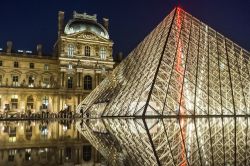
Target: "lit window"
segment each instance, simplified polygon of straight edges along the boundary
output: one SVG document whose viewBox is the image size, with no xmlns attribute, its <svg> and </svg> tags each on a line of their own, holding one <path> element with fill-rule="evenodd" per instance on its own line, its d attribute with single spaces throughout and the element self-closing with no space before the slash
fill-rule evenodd
<svg viewBox="0 0 250 166">
<path fill-rule="evenodd" d="M 44 87 L 49 88 L 50 86 L 50 79 L 48 77 L 44 77 L 43 79 L 43 83 L 42 87 Z"/>
<path fill-rule="evenodd" d="M 34 101 L 33 96 L 28 96 L 27 101 L 27 110 L 33 109 L 33 107 Z"/>
<path fill-rule="evenodd" d="M 91 90 L 92 88 L 92 77 L 88 75 L 89 76 L 85 76 L 84 79 L 84 90 Z"/>
<path fill-rule="evenodd" d="M 18 86 L 19 86 L 18 80 L 18 76 L 13 76 L 12 78 L 13 86 L 17 87 Z"/>
<path fill-rule="evenodd" d="M 30 69 L 34 69 L 34 63 L 30 63 Z"/>
<path fill-rule="evenodd" d="M 45 71 L 49 70 L 49 65 L 47 64 L 44 65 L 44 70 L 47 70 Z"/>
<path fill-rule="evenodd" d="M 49 100 L 48 96 L 44 96 L 44 98 L 42 100 L 42 109 L 48 109 L 49 101 Z"/>
<path fill-rule="evenodd" d="M 90 47 L 89 46 L 85 46 L 85 56 L 90 56 Z"/>
<path fill-rule="evenodd" d="M 0 62 L 0 66 L 3 66 L 3 62 L 1 60 Z"/>
<path fill-rule="evenodd" d="M 106 49 L 103 47 L 101 47 L 100 52 L 100 58 L 103 60 L 107 59 L 106 58 Z"/>
<path fill-rule="evenodd" d="M 11 100 L 11 105 L 12 109 L 17 109 L 18 107 L 18 96 L 16 95 L 12 95 Z"/>
<path fill-rule="evenodd" d="M 67 53 L 68 57 L 72 57 L 74 54 L 74 45 L 73 44 L 69 44 L 68 47 Z"/>
<path fill-rule="evenodd" d="M 28 81 L 28 87 L 34 87 L 34 77 L 33 76 L 29 76 Z"/>
<path fill-rule="evenodd" d="M 19 63 L 15 61 L 14 64 L 14 68 L 18 68 L 19 67 Z"/>
<path fill-rule="evenodd" d="M 9 149 L 8 161 L 14 161 L 15 153 L 16 155 L 16 150 L 12 149 L 10 151 Z"/>
<path fill-rule="evenodd" d="M 72 77 L 68 77 L 67 86 L 69 89 L 73 88 L 73 78 Z"/>
<path fill-rule="evenodd" d="M 31 159 L 31 149 L 25 149 L 25 159 L 26 161 L 30 161 Z"/>
<path fill-rule="evenodd" d="M 92 149 L 90 145 L 84 145 L 83 148 L 83 154 L 82 152 L 83 156 L 83 160 L 86 161 L 90 161 L 91 159 L 91 153 Z"/>
</svg>

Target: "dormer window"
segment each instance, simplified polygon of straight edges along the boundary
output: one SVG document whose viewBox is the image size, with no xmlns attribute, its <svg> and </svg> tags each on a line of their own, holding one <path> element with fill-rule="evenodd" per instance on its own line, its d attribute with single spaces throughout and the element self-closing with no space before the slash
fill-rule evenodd
<svg viewBox="0 0 250 166">
<path fill-rule="evenodd" d="M 90 56 L 90 47 L 89 46 L 85 46 L 85 56 Z"/>
<path fill-rule="evenodd" d="M 100 58 L 103 60 L 107 59 L 106 58 L 106 49 L 103 47 L 101 47 L 100 52 Z"/>
<path fill-rule="evenodd" d="M 68 47 L 67 53 L 68 57 L 72 57 L 74 54 L 74 45 L 73 44 L 69 44 Z"/>
</svg>

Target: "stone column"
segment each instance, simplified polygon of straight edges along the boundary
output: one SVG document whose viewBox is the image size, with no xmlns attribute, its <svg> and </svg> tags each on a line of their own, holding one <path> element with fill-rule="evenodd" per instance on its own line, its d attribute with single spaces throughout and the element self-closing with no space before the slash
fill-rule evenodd
<svg viewBox="0 0 250 166">
<path fill-rule="evenodd" d="M 80 75 L 80 86 L 83 90 L 83 75 L 84 77 L 83 70 Z"/>
<path fill-rule="evenodd" d="M 64 72 L 61 72 L 61 79 L 60 77 L 61 81 L 60 79 L 61 83 L 61 87 L 64 87 L 64 74 L 65 76 Z"/>
<path fill-rule="evenodd" d="M 95 73 L 95 87 L 98 86 L 99 82 L 99 74 L 97 73 Z"/>
<path fill-rule="evenodd" d="M 63 96 L 62 94 L 59 98 L 59 105 L 58 109 L 60 109 L 57 111 L 60 111 L 63 107 L 62 108 L 63 104 Z"/>
<path fill-rule="evenodd" d="M 37 96 L 36 107 L 36 112 L 39 112 L 40 111 L 40 107 L 42 104 L 42 96 L 40 95 Z"/>
<path fill-rule="evenodd" d="M 68 77 L 66 73 L 64 73 L 63 81 L 63 85 L 65 85 L 62 87 L 67 88 L 67 81 Z"/>
<path fill-rule="evenodd" d="M 76 85 L 77 87 L 75 88 L 80 88 L 81 74 L 81 72 L 79 71 L 77 71 L 76 78 Z"/>
<path fill-rule="evenodd" d="M 19 95 L 18 99 L 19 103 L 18 101 L 19 105 L 18 103 L 18 109 L 20 112 L 20 114 L 23 110 L 25 113 L 25 111 L 27 107 L 27 99 L 28 95 Z"/>
</svg>

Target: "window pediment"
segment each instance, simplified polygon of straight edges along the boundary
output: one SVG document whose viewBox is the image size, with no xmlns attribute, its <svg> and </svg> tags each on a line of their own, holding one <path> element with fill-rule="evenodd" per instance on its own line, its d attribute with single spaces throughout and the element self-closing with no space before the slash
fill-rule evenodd
<svg viewBox="0 0 250 166">
<path fill-rule="evenodd" d="M 15 75 L 19 75 L 19 76 L 23 73 L 21 71 L 17 70 L 13 70 L 10 72 L 12 76 Z"/>
</svg>

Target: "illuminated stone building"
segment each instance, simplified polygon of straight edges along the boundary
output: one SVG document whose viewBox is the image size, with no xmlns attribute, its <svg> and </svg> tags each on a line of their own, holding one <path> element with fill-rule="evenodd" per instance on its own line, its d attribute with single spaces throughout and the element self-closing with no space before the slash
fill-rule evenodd
<svg viewBox="0 0 250 166">
<path fill-rule="evenodd" d="M 155 165 L 170 166 L 231 165 L 250 165 L 250 129 L 249 125 L 250 115 L 250 53 L 224 36 L 180 8 L 176 8 L 131 52 L 127 58 L 122 61 L 106 79 L 82 101 L 76 110 L 94 118 L 82 123 L 78 123 L 77 128 L 102 154 L 113 165 L 126 165 L 150 166 Z"/>
<path fill-rule="evenodd" d="M 15 113 L 39 113 L 40 111 L 57 112 L 63 109 L 67 105 L 70 110 L 74 111 L 76 107 L 85 97 L 88 94 L 102 81 L 106 74 L 112 70 L 114 65 L 112 54 L 112 50 L 113 42 L 110 40 L 108 31 L 109 25 L 109 19 L 103 18 L 103 25 L 99 24 L 96 15 L 91 16 L 85 13 L 81 14 L 76 12 L 73 13 L 73 18 L 64 25 L 64 12 L 58 12 L 58 38 L 54 46 L 54 54 L 49 56 L 43 55 L 42 49 L 42 45 L 37 45 L 37 52 L 33 53 L 29 51 L 22 50 L 14 51 L 12 42 L 8 40 L 6 49 L 0 49 L 0 113 L 12 112 Z"/>
</svg>

